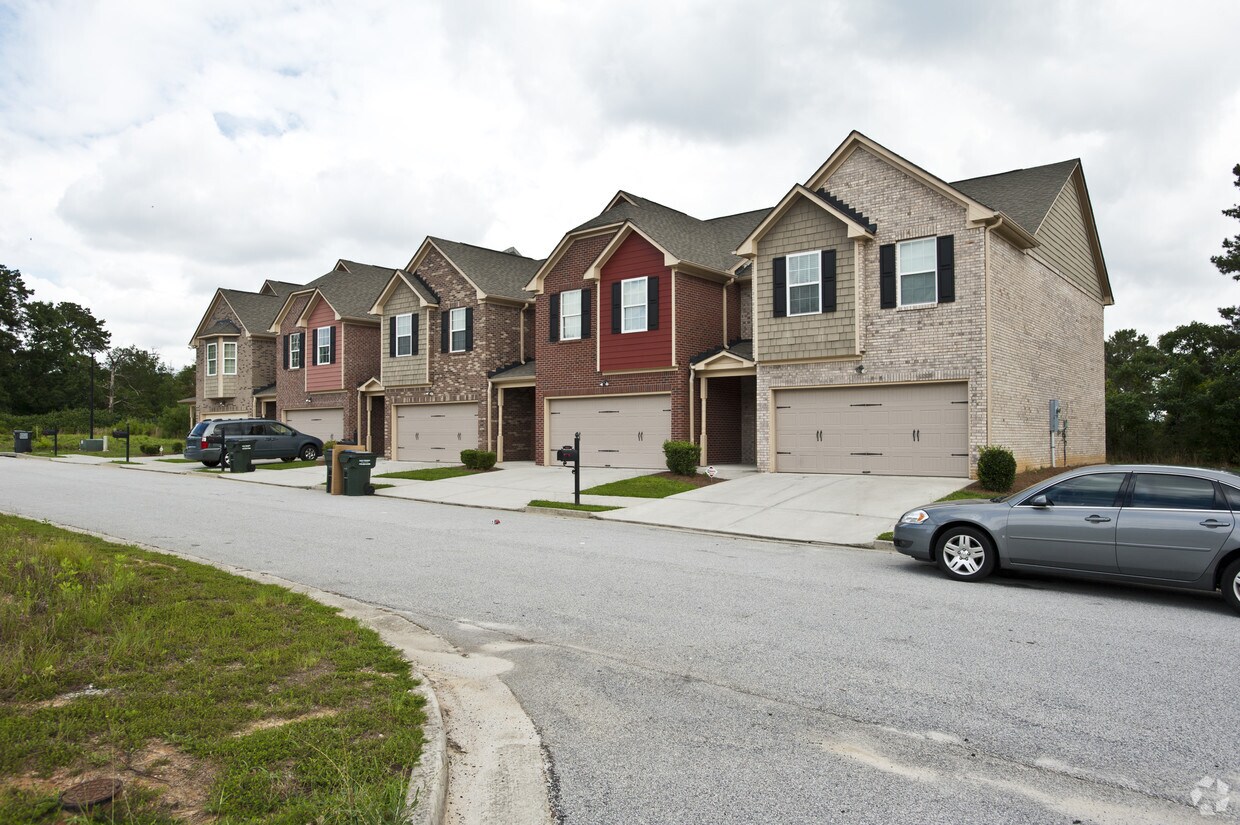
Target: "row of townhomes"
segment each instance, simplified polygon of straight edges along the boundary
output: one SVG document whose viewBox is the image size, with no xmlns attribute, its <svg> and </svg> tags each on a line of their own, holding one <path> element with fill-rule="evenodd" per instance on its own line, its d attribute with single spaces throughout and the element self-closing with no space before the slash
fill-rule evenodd
<svg viewBox="0 0 1240 825">
<path fill-rule="evenodd" d="M 662 468 L 666 439 L 700 443 L 703 464 L 751 464 L 763 471 L 965 476 L 973 473 L 980 448 L 997 444 L 1012 449 L 1022 467 L 1050 464 L 1048 401 L 1058 399 L 1071 425 L 1065 447 L 1072 463 L 1104 460 L 1103 308 L 1114 301 L 1079 160 L 1073 160 L 948 183 L 855 131 L 807 178 L 771 208 L 703 220 L 621 190 L 596 216 L 569 230 L 544 260 L 428 236 L 403 268 L 340 261 L 304 286 L 267 280 L 256 292 L 218 289 L 190 341 L 198 353 L 194 418 L 271 417 L 327 440 L 353 440 L 393 460 L 457 463 L 462 448 L 494 449 L 502 461 L 554 462 L 555 450 L 581 432 L 583 465 Z"/>
</svg>

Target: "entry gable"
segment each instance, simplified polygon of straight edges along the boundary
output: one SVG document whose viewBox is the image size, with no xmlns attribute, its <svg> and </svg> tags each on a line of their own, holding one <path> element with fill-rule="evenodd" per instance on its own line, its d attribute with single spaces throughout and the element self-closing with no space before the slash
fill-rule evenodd
<svg viewBox="0 0 1240 825">
<path fill-rule="evenodd" d="M 341 321 L 341 316 L 324 296 L 321 291 L 316 289 L 311 295 L 303 311 L 296 321 L 296 326 L 301 327 L 308 327 L 310 317 L 315 314 L 321 303 L 326 305 L 330 310 L 334 320 Z"/>
<path fill-rule="evenodd" d="M 814 192 L 799 184 L 794 186 L 767 216 L 742 242 L 735 252 L 738 256 L 752 258 L 757 256 L 757 243 L 784 218 L 796 203 L 803 199 L 847 226 L 847 238 L 852 239 L 872 239 L 877 229 L 865 216 L 853 209 L 824 189 Z"/>
<path fill-rule="evenodd" d="M 370 311 L 371 315 L 383 315 L 385 306 L 393 296 L 402 286 L 412 292 L 416 298 L 420 308 L 438 306 L 439 299 L 435 292 L 414 272 L 398 270 L 389 281 Z"/>
</svg>

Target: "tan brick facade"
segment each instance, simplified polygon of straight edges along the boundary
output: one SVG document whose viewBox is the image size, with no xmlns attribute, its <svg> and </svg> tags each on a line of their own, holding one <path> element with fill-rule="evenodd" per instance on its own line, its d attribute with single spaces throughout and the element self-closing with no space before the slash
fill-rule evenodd
<svg viewBox="0 0 1240 825">
<path fill-rule="evenodd" d="M 227 416 L 256 414 L 254 391 L 269 385 L 275 381 L 274 340 L 267 337 L 255 337 L 244 332 L 238 336 L 202 338 L 196 342 L 195 407 L 199 419 Z M 201 327 L 208 328 L 219 321 L 227 320 L 244 331 L 242 323 L 225 300 L 217 296 L 215 303 Z M 224 363 L 223 343 L 227 341 L 237 343 L 237 357 L 236 376 L 223 375 Z M 217 375 L 210 378 L 206 377 L 207 343 L 217 344 Z"/>
</svg>

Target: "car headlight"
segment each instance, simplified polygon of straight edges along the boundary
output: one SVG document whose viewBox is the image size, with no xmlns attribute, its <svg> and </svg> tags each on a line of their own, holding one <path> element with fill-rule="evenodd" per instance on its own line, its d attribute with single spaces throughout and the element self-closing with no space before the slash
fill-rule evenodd
<svg viewBox="0 0 1240 825">
<path fill-rule="evenodd" d="M 904 524 L 921 524 L 930 518 L 927 512 L 919 509 L 906 513 L 900 518 L 899 523 Z"/>
</svg>

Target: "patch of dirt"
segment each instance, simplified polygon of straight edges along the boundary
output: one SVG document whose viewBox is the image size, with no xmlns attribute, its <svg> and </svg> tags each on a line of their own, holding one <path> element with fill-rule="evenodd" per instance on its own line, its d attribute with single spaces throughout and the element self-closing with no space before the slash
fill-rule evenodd
<svg viewBox="0 0 1240 825">
<path fill-rule="evenodd" d="M 336 709 L 320 709 L 289 718 L 271 718 L 258 720 L 244 727 L 232 734 L 233 738 L 240 738 L 262 730 L 266 730 L 300 722 L 315 719 L 336 716 L 340 711 Z"/>
<path fill-rule="evenodd" d="M 1045 467 L 1023 471 L 1016 474 L 1014 483 L 1011 492 L 1016 492 L 1070 470 L 1093 465 L 1073 465 L 1068 467 L 1061 466 L 1055 467 Z M 974 482 L 963 489 L 980 492 L 991 492 L 982 487 L 979 482 Z M 996 496 L 1002 493 L 995 493 Z"/>
<path fill-rule="evenodd" d="M 680 475 L 669 471 L 655 474 L 656 476 L 692 485 L 693 487 L 698 488 L 724 482 L 726 479 L 716 477 L 712 479 L 704 473 L 699 473 L 695 475 L 691 476 Z"/>
</svg>

